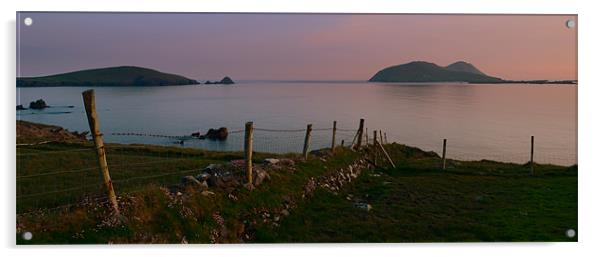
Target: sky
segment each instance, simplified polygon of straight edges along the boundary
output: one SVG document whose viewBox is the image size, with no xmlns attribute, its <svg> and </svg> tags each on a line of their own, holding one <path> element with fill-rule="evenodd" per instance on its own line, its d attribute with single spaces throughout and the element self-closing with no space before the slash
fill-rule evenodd
<svg viewBox="0 0 602 257">
<path fill-rule="evenodd" d="M 546 79 L 550 80 L 577 79 L 577 28 L 568 29 L 564 23 L 570 19 L 576 20 L 576 16 L 548 15 L 365 15 L 329 14 L 250 14 L 152 13 L 22 13 L 17 14 L 17 76 L 41 76 L 85 69 L 128 65 L 146 67 L 199 80 L 217 80 L 227 75 L 236 80 L 367 80 L 382 68 L 419 60 L 431 62 L 444 66 L 460 60 L 469 62 L 489 75 L 511 80 Z M 24 26 L 23 21 L 27 16 L 33 20 L 32 26 Z"/>
</svg>

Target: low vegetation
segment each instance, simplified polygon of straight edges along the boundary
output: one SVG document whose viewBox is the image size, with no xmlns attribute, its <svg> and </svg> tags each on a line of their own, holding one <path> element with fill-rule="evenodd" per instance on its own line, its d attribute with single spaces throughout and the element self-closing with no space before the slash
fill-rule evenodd
<svg viewBox="0 0 602 257">
<path fill-rule="evenodd" d="M 326 150 L 316 152 L 304 161 L 296 155 L 254 154 L 254 164 L 269 171 L 270 180 L 250 190 L 242 185 L 230 191 L 214 187 L 203 191 L 191 186 L 175 192 L 168 185 L 178 184 L 182 176 L 199 174 L 209 164 L 229 163 L 243 158 L 240 152 L 215 152 L 175 147 L 111 144 L 107 145 L 109 165 L 119 199 L 121 216 L 113 215 L 104 200 L 93 198 L 104 194 L 93 151 L 79 150 L 93 147 L 87 142 L 54 143 L 20 146 L 17 150 L 17 244 L 157 243 L 324 242 L 447 242 L 470 241 L 576 241 L 577 237 L 570 238 L 565 235 L 566 229 L 577 229 L 577 166 L 536 165 L 532 176 L 528 165 L 482 161 L 469 162 L 449 160 L 447 170 L 441 170 L 441 159 L 437 154 L 398 144 L 385 145 L 397 167 L 393 168 L 380 156 L 374 169 L 372 152 L 368 148 L 358 151 L 338 147 L 333 155 Z M 291 167 L 270 166 L 264 162 L 266 158 L 289 159 L 295 164 Z M 85 172 L 62 173 L 55 176 L 37 176 L 51 171 L 81 168 L 93 167 Z M 365 164 L 357 177 L 341 175 L 343 170 L 356 170 L 357 161 Z M 49 194 L 57 189 L 78 187 L 83 189 Z M 27 231 L 33 234 L 32 240 L 26 241 L 20 235 Z M 327 183 L 337 177 L 335 190 Z M 39 194 L 31 200 L 18 197 Z"/>
<path fill-rule="evenodd" d="M 551 165 L 536 165 L 536 175 L 531 176 L 529 166 L 485 161 L 466 162 L 454 161 L 452 167 L 444 171 L 440 169 L 440 160 L 432 155 L 413 148 L 390 144 L 387 150 L 395 155 L 396 168 L 379 167 L 372 172 L 362 174 L 357 181 L 337 194 L 333 194 L 323 190 L 318 190 L 312 200 L 299 205 L 297 210 L 276 229 L 262 231 L 256 241 L 261 242 L 437 242 L 526 241 L 577 241 L 577 237 L 568 238 L 565 231 L 577 228 L 577 167 L 563 167 Z M 368 203 L 371 207 L 370 211 L 362 211 L 357 208 L 357 203 Z"/>
<path fill-rule="evenodd" d="M 131 66 L 121 66 L 117 67 L 113 67 L 83 70 L 53 75 L 37 77 L 25 77 L 17 78 L 17 87 L 35 87 L 84 86 L 88 87 L 91 86 L 156 86 L 182 85 L 188 85 L 199 84 L 198 81 L 174 74 L 165 73 L 155 70 L 146 68 Z"/>
</svg>

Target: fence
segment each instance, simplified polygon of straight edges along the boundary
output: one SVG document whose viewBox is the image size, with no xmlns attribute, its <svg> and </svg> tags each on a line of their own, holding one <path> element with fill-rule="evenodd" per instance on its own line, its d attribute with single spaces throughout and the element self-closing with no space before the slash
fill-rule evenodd
<svg viewBox="0 0 602 257">
<path fill-rule="evenodd" d="M 203 142 L 230 145 L 226 150 L 234 151 L 219 155 L 199 149 L 175 147 L 158 147 L 147 145 L 104 144 L 94 112 L 93 94 L 87 96 L 86 109 L 89 118 L 94 144 L 81 145 L 59 144 L 23 145 L 17 147 L 17 213 L 29 213 L 41 210 L 68 208 L 73 205 L 105 201 L 113 204 L 113 208 L 117 211 L 114 186 L 119 195 L 144 189 L 146 185 L 173 185 L 178 183 L 183 176 L 196 175 L 205 167 L 213 163 L 222 163 L 226 160 L 246 159 L 248 165 L 254 153 L 291 153 L 305 155 L 314 150 L 344 146 L 349 147 L 370 144 L 374 155 L 373 160 L 381 165 L 396 165 L 385 149 L 390 142 L 386 132 L 367 127 L 362 118 L 358 124 L 339 124 L 335 121 L 329 126 L 314 126 L 310 123 L 306 128 L 286 129 L 279 129 L 263 127 L 259 124 L 247 123 L 244 127 L 231 130 L 226 141 L 215 141 L 207 140 Z M 444 170 L 454 168 L 454 162 L 450 163 L 447 159 L 471 159 L 462 157 L 452 140 L 442 139 L 439 150 L 435 150 L 441 158 L 441 163 L 435 163 L 436 167 Z M 114 136 L 129 136 L 162 138 L 189 143 L 201 140 L 191 136 L 180 136 L 133 132 L 114 132 Z M 534 146 L 537 142 L 532 138 L 530 152 L 523 155 L 517 163 L 524 163 L 529 172 L 533 173 L 533 161 L 537 161 L 540 155 Z M 253 176 L 248 176 L 247 180 L 251 180 Z"/>
</svg>

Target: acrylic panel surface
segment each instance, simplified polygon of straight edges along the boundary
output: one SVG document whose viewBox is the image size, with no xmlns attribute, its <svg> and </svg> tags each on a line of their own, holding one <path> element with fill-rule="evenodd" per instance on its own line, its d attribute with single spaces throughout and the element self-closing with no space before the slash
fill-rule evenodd
<svg viewBox="0 0 602 257">
<path fill-rule="evenodd" d="M 502 241 L 577 241 L 577 15 L 492 15 L 193 13 L 63 13 L 21 12 L 17 14 L 17 238 L 19 244 L 108 243 L 427 242 Z M 95 106 L 87 110 L 81 92 L 93 89 Z M 93 134 L 89 116 L 97 116 L 99 134 Z"/>
</svg>

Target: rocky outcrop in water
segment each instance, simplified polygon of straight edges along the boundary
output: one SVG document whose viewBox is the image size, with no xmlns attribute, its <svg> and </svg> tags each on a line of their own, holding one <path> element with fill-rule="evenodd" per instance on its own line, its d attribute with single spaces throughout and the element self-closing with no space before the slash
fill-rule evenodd
<svg viewBox="0 0 602 257">
<path fill-rule="evenodd" d="M 229 77 L 227 76 L 222 79 L 223 80 L 217 81 L 207 81 L 203 84 L 222 84 L 226 85 L 235 84 L 235 82 Z"/>
<path fill-rule="evenodd" d="M 206 138 L 214 140 L 218 140 L 222 141 L 227 139 L 228 135 L 228 131 L 227 128 L 223 127 L 222 127 L 218 129 L 209 129 L 207 133 L 205 135 Z"/>
<path fill-rule="evenodd" d="M 201 134 L 201 132 L 195 132 L 191 134 L 191 137 L 195 137 L 201 139 L 206 139 L 217 140 L 222 141 L 227 139 L 228 135 L 228 129 L 225 127 L 221 127 L 218 129 L 210 128 L 205 135 Z"/>
<path fill-rule="evenodd" d="M 31 102 L 29 106 L 30 109 L 43 109 L 49 107 L 43 99 L 38 99 L 38 100 Z"/>
</svg>

